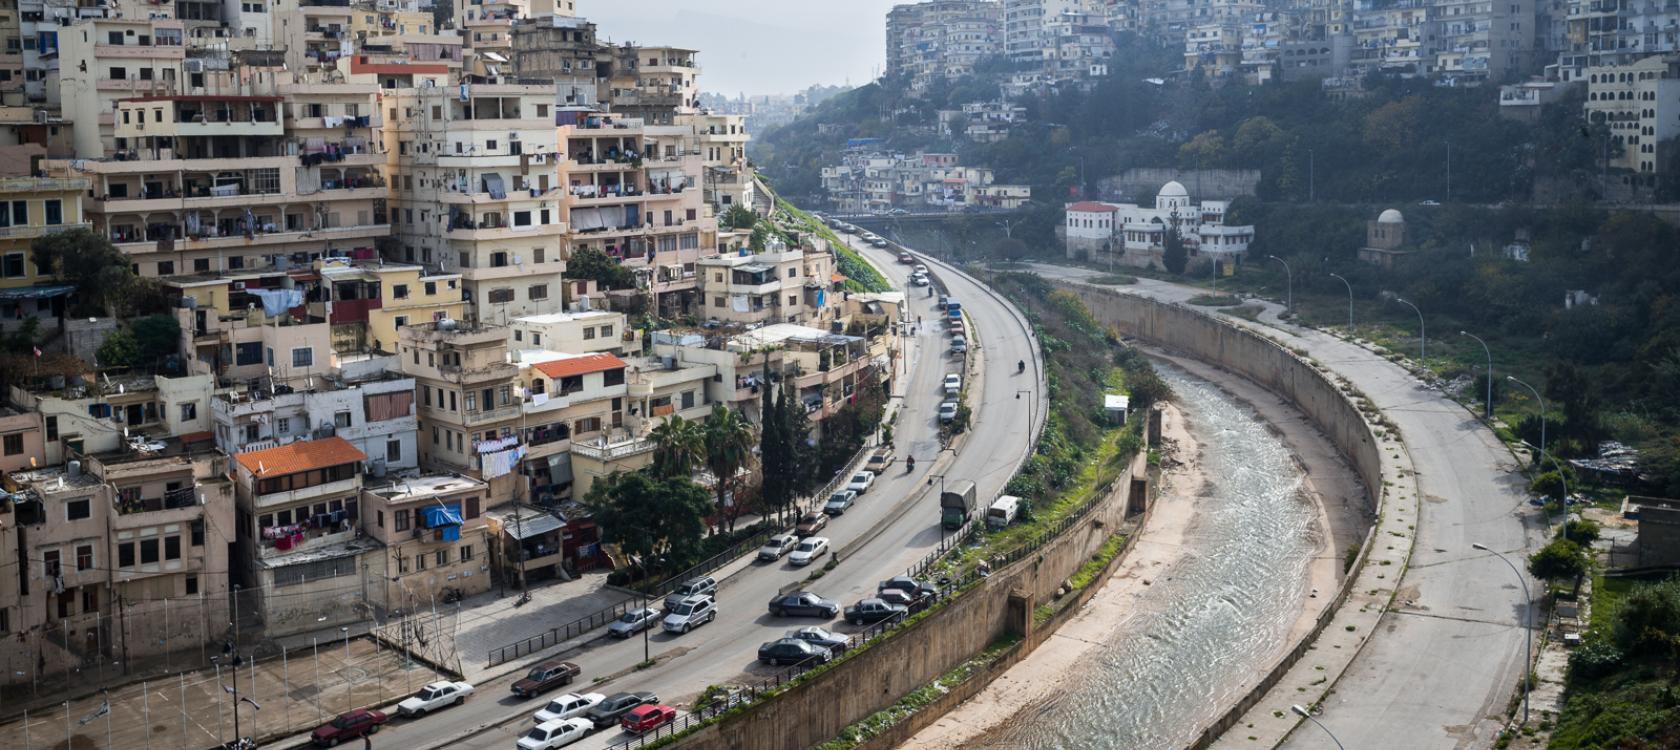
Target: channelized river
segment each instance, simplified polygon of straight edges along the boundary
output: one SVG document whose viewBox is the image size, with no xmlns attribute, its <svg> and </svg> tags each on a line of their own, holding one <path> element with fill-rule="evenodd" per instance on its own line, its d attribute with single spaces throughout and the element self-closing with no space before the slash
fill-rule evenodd
<svg viewBox="0 0 1680 750">
<path fill-rule="evenodd" d="M 1155 571 L 1147 597 L 1157 605 L 1121 620 L 1065 692 L 980 743 L 988 747 L 1033 749 L 1167 749 L 1183 747 L 1223 706 L 1233 701 L 1244 681 L 1270 666 L 1280 653 L 1307 589 L 1307 568 L 1316 549 L 1316 511 L 1301 492 L 1303 476 L 1284 443 L 1249 407 L 1208 382 L 1158 361 L 1157 369 L 1173 387 L 1192 434 L 1202 445 L 1203 488 L 1181 488 L 1196 495 L 1196 515 L 1185 540 L 1193 552 L 1171 569 Z"/>
</svg>

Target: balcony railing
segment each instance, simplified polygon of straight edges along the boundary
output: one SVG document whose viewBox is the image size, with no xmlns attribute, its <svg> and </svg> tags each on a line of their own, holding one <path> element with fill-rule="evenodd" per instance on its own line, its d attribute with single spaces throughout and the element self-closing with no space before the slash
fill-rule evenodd
<svg viewBox="0 0 1680 750">
<path fill-rule="evenodd" d="M 166 492 L 159 498 L 141 498 L 133 500 L 118 499 L 118 511 L 120 515 L 126 515 L 194 507 L 199 504 L 197 492 L 194 488 L 188 487 Z"/>
<path fill-rule="evenodd" d="M 658 446 L 653 440 L 642 439 L 605 446 L 585 443 L 574 443 L 571 451 L 575 454 L 601 461 L 608 461 L 617 460 L 653 451 Z"/>
</svg>

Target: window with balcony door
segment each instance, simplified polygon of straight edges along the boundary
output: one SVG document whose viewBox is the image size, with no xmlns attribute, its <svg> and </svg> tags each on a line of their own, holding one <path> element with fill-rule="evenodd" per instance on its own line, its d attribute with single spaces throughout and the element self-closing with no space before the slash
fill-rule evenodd
<svg viewBox="0 0 1680 750">
<path fill-rule="evenodd" d="M 61 200 L 52 199 L 44 201 L 44 206 L 45 224 L 50 225 L 59 225 L 63 224 L 63 213 Z"/>
</svg>

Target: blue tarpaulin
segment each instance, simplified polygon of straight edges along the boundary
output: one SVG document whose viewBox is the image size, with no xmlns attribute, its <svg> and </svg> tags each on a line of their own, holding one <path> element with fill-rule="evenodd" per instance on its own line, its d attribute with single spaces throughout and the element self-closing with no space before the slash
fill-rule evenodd
<svg viewBox="0 0 1680 750">
<path fill-rule="evenodd" d="M 460 511 L 455 504 L 430 506 L 421 509 L 424 526 L 429 529 L 450 526 L 459 527 L 462 523 Z"/>
</svg>

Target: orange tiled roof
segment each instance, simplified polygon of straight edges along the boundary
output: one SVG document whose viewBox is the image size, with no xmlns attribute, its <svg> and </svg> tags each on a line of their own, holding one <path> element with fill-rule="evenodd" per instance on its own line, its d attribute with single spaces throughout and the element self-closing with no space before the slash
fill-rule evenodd
<svg viewBox="0 0 1680 750">
<path fill-rule="evenodd" d="M 831 282 L 837 283 L 846 281 L 848 277 L 838 272 L 831 272 Z"/>
<path fill-rule="evenodd" d="M 249 471 L 269 476 L 285 475 L 365 460 L 367 456 L 347 440 L 336 436 L 310 441 L 301 441 L 268 449 L 244 452 L 235 455 L 236 460 Z"/>
<path fill-rule="evenodd" d="M 626 363 L 617 356 L 607 353 L 594 354 L 537 363 L 534 367 L 548 377 L 554 379 L 628 367 Z"/>
<path fill-rule="evenodd" d="M 1078 212 L 1111 212 L 1118 208 L 1114 205 L 1100 202 L 1090 201 L 1082 201 L 1070 205 L 1067 210 Z"/>
</svg>

